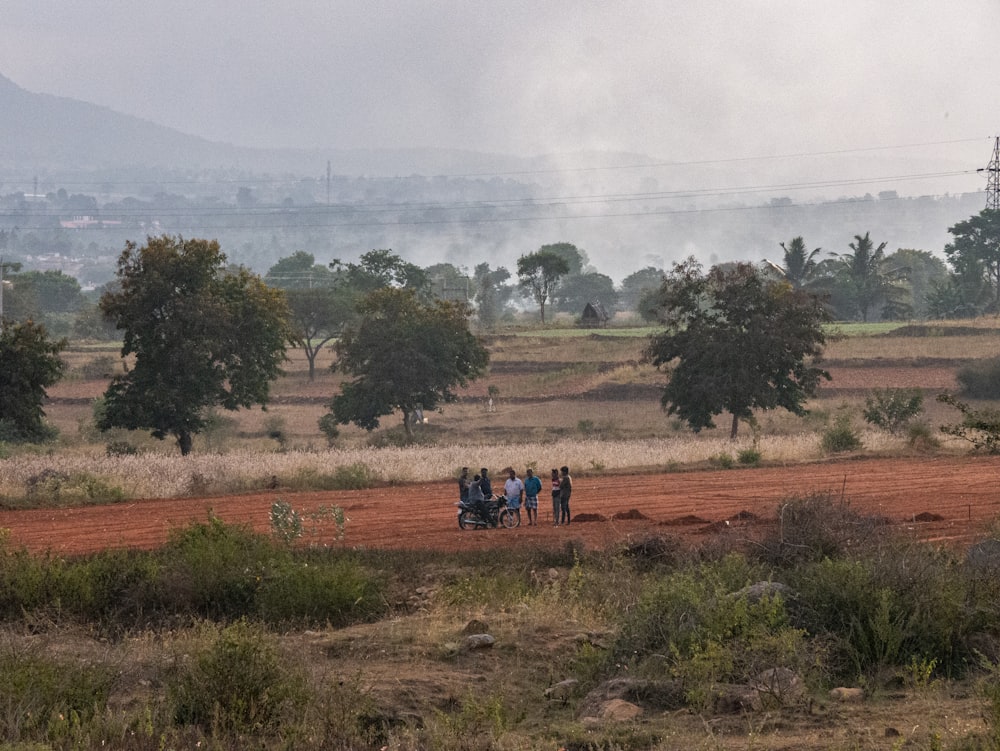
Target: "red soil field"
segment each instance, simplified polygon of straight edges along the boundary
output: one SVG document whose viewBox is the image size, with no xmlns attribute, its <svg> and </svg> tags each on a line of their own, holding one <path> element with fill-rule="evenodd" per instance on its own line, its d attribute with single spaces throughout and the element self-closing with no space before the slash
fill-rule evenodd
<svg viewBox="0 0 1000 751">
<path fill-rule="evenodd" d="M 946 457 L 842 460 L 825 463 L 760 468 L 613 476 L 575 475 L 572 505 L 574 521 L 569 527 L 552 527 L 550 500 L 540 498 L 539 526 L 512 529 L 460 531 L 456 523 L 455 484 L 447 482 L 351 491 L 292 493 L 278 489 L 268 493 L 200 498 L 142 500 L 116 505 L 0 512 L 0 529 L 8 529 L 11 547 L 66 556 L 113 548 L 153 548 L 165 543 L 171 531 L 214 515 L 228 523 L 245 524 L 260 532 L 268 532 L 271 503 L 281 498 L 301 512 L 332 504 L 344 508 L 348 520 L 344 540 L 336 541 L 329 527 L 312 542 L 357 548 L 452 550 L 488 550 L 513 546 L 538 547 L 564 545 L 567 541 L 582 542 L 586 549 L 607 549 L 656 534 L 675 535 L 696 543 L 710 533 L 745 534 L 748 527 L 775 519 L 781 501 L 814 493 L 829 493 L 833 502 L 844 502 L 857 511 L 880 516 L 901 531 L 918 539 L 962 546 L 983 538 L 1000 514 L 1000 456 Z"/>
</svg>

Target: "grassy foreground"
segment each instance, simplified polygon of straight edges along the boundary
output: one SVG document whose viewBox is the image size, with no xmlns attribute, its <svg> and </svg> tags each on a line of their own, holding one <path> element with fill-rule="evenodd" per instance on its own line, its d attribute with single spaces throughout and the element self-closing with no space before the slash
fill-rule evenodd
<svg viewBox="0 0 1000 751">
<path fill-rule="evenodd" d="M 1000 555 L 987 544 L 976 557 L 893 538 L 878 519 L 859 516 L 835 498 L 789 498 L 776 522 L 751 540 L 721 530 L 693 549 L 666 534 L 629 542 L 616 551 L 589 552 L 570 538 L 562 550 L 500 551 L 490 555 L 311 549 L 212 520 L 181 530 L 158 552 L 115 551 L 72 560 L 31 556 L 4 545 L 0 550 L 0 744 L 2 749 L 459 749 L 866 749 L 990 749 L 1000 744 Z"/>
</svg>

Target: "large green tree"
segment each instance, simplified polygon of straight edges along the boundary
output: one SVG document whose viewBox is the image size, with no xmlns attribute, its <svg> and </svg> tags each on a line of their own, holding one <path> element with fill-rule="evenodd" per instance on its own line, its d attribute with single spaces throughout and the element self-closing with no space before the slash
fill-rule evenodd
<svg viewBox="0 0 1000 751">
<path fill-rule="evenodd" d="M 669 414 L 678 414 L 693 430 L 714 427 L 713 416 L 729 411 L 732 417 L 730 436 L 736 438 L 739 420 L 752 418 L 754 410 L 781 408 L 803 415 L 805 400 L 814 393 L 821 379 L 830 377 L 819 365 L 825 338 L 822 325 L 829 317 L 826 308 L 817 295 L 794 288 L 786 282 L 771 282 L 749 263 L 713 268 L 705 275 L 696 259 L 691 258 L 673 268 L 658 293 L 657 309 L 665 330 L 651 338 L 645 354 L 655 366 L 667 369 L 670 377 L 660 401 Z"/>
<path fill-rule="evenodd" d="M 301 346 L 307 359 L 309 381 L 315 380 L 315 363 L 321 349 L 339 334 L 342 328 L 354 316 L 355 294 L 346 286 L 343 274 L 337 275 L 327 267 L 316 264 L 313 254 L 300 251 L 289 257 L 281 259 L 267 271 L 264 279 L 268 284 L 285 290 L 293 327 L 293 336 L 291 343 Z"/>
<path fill-rule="evenodd" d="M 470 331 L 468 321 L 470 310 L 465 303 L 437 300 L 427 303 L 420 301 L 413 290 L 385 288 L 372 292 L 360 305 L 358 322 L 347 328 L 335 346 L 338 358 L 332 367 L 353 377 L 330 402 L 330 412 L 339 424 L 353 423 L 367 430 L 378 428 L 381 417 L 401 410 L 406 434 L 411 437 L 411 417 L 416 409 L 432 410 L 456 398 L 454 390 L 479 376 L 488 365 L 488 352 Z"/>
<path fill-rule="evenodd" d="M 280 374 L 286 343 L 292 335 L 284 293 L 266 285 L 260 278 L 243 268 L 227 269 L 225 257 L 216 241 L 163 236 L 149 239 L 142 248 L 129 241 L 118 260 L 117 277 L 120 287 L 101 296 L 101 310 L 124 332 L 121 356 L 135 359 L 126 373 L 114 377 L 107 390 L 98 428 L 150 429 L 155 438 L 174 436 L 183 456 L 191 452 L 193 436 L 205 427 L 208 410 L 217 405 L 229 410 L 267 404 L 270 383 Z"/>
<path fill-rule="evenodd" d="M 587 303 L 600 302 L 609 311 L 614 309 L 618 301 L 618 294 L 615 289 L 613 280 L 606 275 L 595 272 L 564 276 L 561 280 L 553 300 L 553 304 L 556 310 L 580 315 Z"/>
<path fill-rule="evenodd" d="M 954 236 L 952 242 L 946 245 L 944 250 L 949 263 L 959 278 L 977 274 L 986 280 L 992 293 L 990 307 L 993 312 L 1000 312 L 1000 210 L 985 209 L 977 215 L 956 224 L 947 230 Z"/>
<path fill-rule="evenodd" d="M 54 431 L 45 427 L 43 405 L 47 388 L 57 382 L 64 372 L 65 365 L 58 355 L 67 345 L 66 339 L 52 340 L 43 325 L 31 321 L 15 322 L 9 319 L 0 319 L 0 440 L 36 442 L 50 438 Z"/>
<path fill-rule="evenodd" d="M 652 266 L 647 266 L 625 277 L 622 281 L 619 291 L 619 302 L 625 310 L 638 311 L 643 295 L 658 289 L 665 278 L 665 274 L 662 269 Z"/>
<path fill-rule="evenodd" d="M 548 250 L 543 246 L 539 251 L 521 256 L 517 262 L 517 272 L 519 279 L 519 285 L 525 293 L 531 296 L 540 307 L 541 322 L 545 323 L 545 307 L 561 278 L 570 272 L 570 265 L 564 257 L 558 253 Z"/>
</svg>

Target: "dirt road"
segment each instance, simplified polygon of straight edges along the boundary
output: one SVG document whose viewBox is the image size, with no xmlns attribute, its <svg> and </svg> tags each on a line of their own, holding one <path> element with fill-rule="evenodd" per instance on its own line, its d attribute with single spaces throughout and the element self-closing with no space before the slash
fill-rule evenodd
<svg viewBox="0 0 1000 751">
<path fill-rule="evenodd" d="M 153 499 L 108 506 L 0 512 L 0 528 L 9 530 L 11 546 L 61 555 L 81 554 L 108 548 L 154 548 L 167 540 L 170 531 L 213 514 L 227 522 L 247 524 L 259 531 L 268 532 L 271 503 L 281 498 L 300 511 L 313 510 L 324 504 L 344 507 L 348 519 L 344 541 L 335 544 L 353 547 L 456 550 L 485 550 L 513 545 L 536 546 L 561 545 L 572 538 L 599 549 L 653 533 L 704 535 L 709 526 L 744 512 L 773 519 L 781 499 L 824 491 L 862 511 L 878 514 L 922 539 L 964 543 L 982 537 L 1000 513 L 1000 457 L 942 457 L 938 458 L 864 459 L 807 465 L 612 477 L 575 476 L 572 510 L 575 521 L 568 527 L 553 528 L 549 500 L 540 498 L 540 525 L 512 530 L 462 531 L 457 526 L 452 482 L 354 491 L 294 493 L 277 490 L 264 494 L 178 499 Z M 644 519 L 614 518 L 634 510 Z M 584 521 L 581 516 L 599 515 L 604 520 Z M 331 530 L 326 530 L 324 542 L 332 540 Z"/>
</svg>

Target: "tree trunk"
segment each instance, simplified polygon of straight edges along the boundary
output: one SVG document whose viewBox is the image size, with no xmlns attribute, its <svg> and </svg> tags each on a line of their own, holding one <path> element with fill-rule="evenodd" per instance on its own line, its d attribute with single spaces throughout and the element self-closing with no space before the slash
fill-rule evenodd
<svg viewBox="0 0 1000 751">
<path fill-rule="evenodd" d="M 738 427 L 739 423 L 739 419 L 738 415 L 734 413 L 732 416 L 732 422 L 731 429 L 730 440 L 734 440 L 737 436 Z"/>
<path fill-rule="evenodd" d="M 543 299 L 540 304 L 541 323 L 544 324 L 545 322 L 545 303 Z"/>
<path fill-rule="evenodd" d="M 403 413 L 403 422 L 404 430 L 407 440 L 408 441 L 412 440 L 411 419 L 411 414 L 409 410 L 404 408 Z"/>
<path fill-rule="evenodd" d="M 191 433 L 188 431 L 182 431 L 177 434 L 177 444 L 180 449 L 182 456 L 186 456 L 191 452 L 193 440 Z"/>
</svg>

